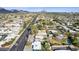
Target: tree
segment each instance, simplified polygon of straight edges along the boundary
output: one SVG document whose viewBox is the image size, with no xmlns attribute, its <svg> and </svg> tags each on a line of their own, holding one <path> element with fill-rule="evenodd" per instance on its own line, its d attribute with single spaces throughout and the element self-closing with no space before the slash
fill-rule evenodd
<svg viewBox="0 0 79 59">
<path fill-rule="evenodd" d="M 43 51 L 47 51 L 52 50 L 50 48 L 50 44 L 47 40 L 47 38 L 42 39 L 44 40 L 42 43 L 42 49 Z"/>
<path fill-rule="evenodd" d="M 37 28 L 40 30 L 44 29 L 43 28 L 42 24 L 37 24 Z"/>
<path fill-rule="evenodd" d="M 50 26 L 53 25 L 53 21 L 49 21 L 49 24 Z"/>
<path fill-rule="evenodd" d="M 67 43 L 67 38 L 63 38 L 61 41 L 62 45 L 66 45 Z"/>
<path fill-rule="evenodd" d="M 24 29 L 26 26 L 26 22 L 24 22 L 23 27 Z"/>
<path fill-rule="evenodd" d="M 74 36 L 72 44 L 79 47 L 79 41 L 77 40 L 79 40 L 77 36 Z"/>
<path fill-rule="evenodd" d="M 34 34 L 35 37 L 38 32 L 38 29 L 36 25 L 31 25 L 31 34 Z"/>
</svg>

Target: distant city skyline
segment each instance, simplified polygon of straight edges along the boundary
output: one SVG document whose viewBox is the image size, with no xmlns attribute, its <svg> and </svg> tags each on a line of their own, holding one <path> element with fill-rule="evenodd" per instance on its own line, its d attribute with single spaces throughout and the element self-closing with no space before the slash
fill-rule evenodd
<svg viewBox="0 0 79 59">
<path fill-rule="evenodd" d="M 14 9 L 18 10 L 22 10 L 32 12 L 38 12 L 42 11 L 51 12 L 79 12 L 79 7 L 4 7 L 5 9 L 10 10 Z"/>
</svg>

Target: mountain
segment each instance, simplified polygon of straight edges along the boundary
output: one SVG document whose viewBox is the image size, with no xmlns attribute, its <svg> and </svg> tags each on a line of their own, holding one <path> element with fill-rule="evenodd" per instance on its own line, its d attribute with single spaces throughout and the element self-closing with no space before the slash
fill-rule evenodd
<svg viewBox="0 0 79 59">
<path fill-rule="evenodd" d="M 9 10 L 13 13 L 16 13 L 21 12 L 15 9 L 11 9 L 13 10 Z"/>
<path fill-rule="evenodd" d="M 0 7 L 0 13 L 11 13 L 11 11 L 10 10 L 6 10 L 6 9 Z"/>
<path fill-rule="evenodd" d="M 9 10 L 3 9 L 5 8 L 0 7 L 0 13 L 16 13 L 23 12 L 27 12 L 28 14 L 28 11 L 19 10 L 21 11 L 19 11 L 15 9 Z"/>
</svg>

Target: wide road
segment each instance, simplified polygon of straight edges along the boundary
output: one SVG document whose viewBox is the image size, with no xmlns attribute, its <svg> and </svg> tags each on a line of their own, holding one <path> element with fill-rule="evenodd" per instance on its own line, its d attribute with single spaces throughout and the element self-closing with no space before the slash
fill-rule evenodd
<svg viewBox="0 0 79 59">
<path fill-rule="evenodd" d="M 53 51 L 78 51 L 79 49 L 79 48 L 74 46 L 75 45 L 54 45 L 51 47 Z"/>
<path fill-rule="evenodd" d="M 23 51 L 26 43 L 27 42 L 30 31 L 31 30 L 28 30 L 30 25 L 30 23 L 28 27 L 26 27 L 26 28 L 22 35 L 20 37 L 16 42 L 9 50 L 10 51 Z M 38 15 L 37 15 L 33 18 L 32 23 L 35 23 L 36 18 L 37 20 Z"/>
<path fill-rule="evenodd" d="M 9 48 L 4 48 L 0 47 L 0 51 L 8 51 Z"/>
</svg>

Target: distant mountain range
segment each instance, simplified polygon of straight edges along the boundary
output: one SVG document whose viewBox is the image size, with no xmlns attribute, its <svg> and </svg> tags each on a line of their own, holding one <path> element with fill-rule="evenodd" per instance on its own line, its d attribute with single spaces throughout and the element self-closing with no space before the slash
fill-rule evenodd
<svg viewBox="0 0 79 59">
<path fill-rule="evenodd" d="M 27 11 L 14 9 L 9 10 L 2 7 L 0 7 L 0 13 L 28 13 L 33 11 L 28 11 Z M 47 12 L 46 10 L 43 10 L 39 11 L 38 12 L 36 10 L 36 13 L 40 12 L 38 13 L 62 13 L 60 14 L 65 13 L 76 13 L 77 14 L 78 13 L 79 15 L 79 12 Z M 34 13 L 35 12 L 33 12 L 33 13 Z"/>
<path fill-rule="evenodd" d="M 0 7 L 0 13 L 14 13 L 25 12 L 29 12 L 27 11 L 20 10 L 20 11 L 15 9 L 9 10 L 8 10 L 4 8 Z"/>
</svg>

